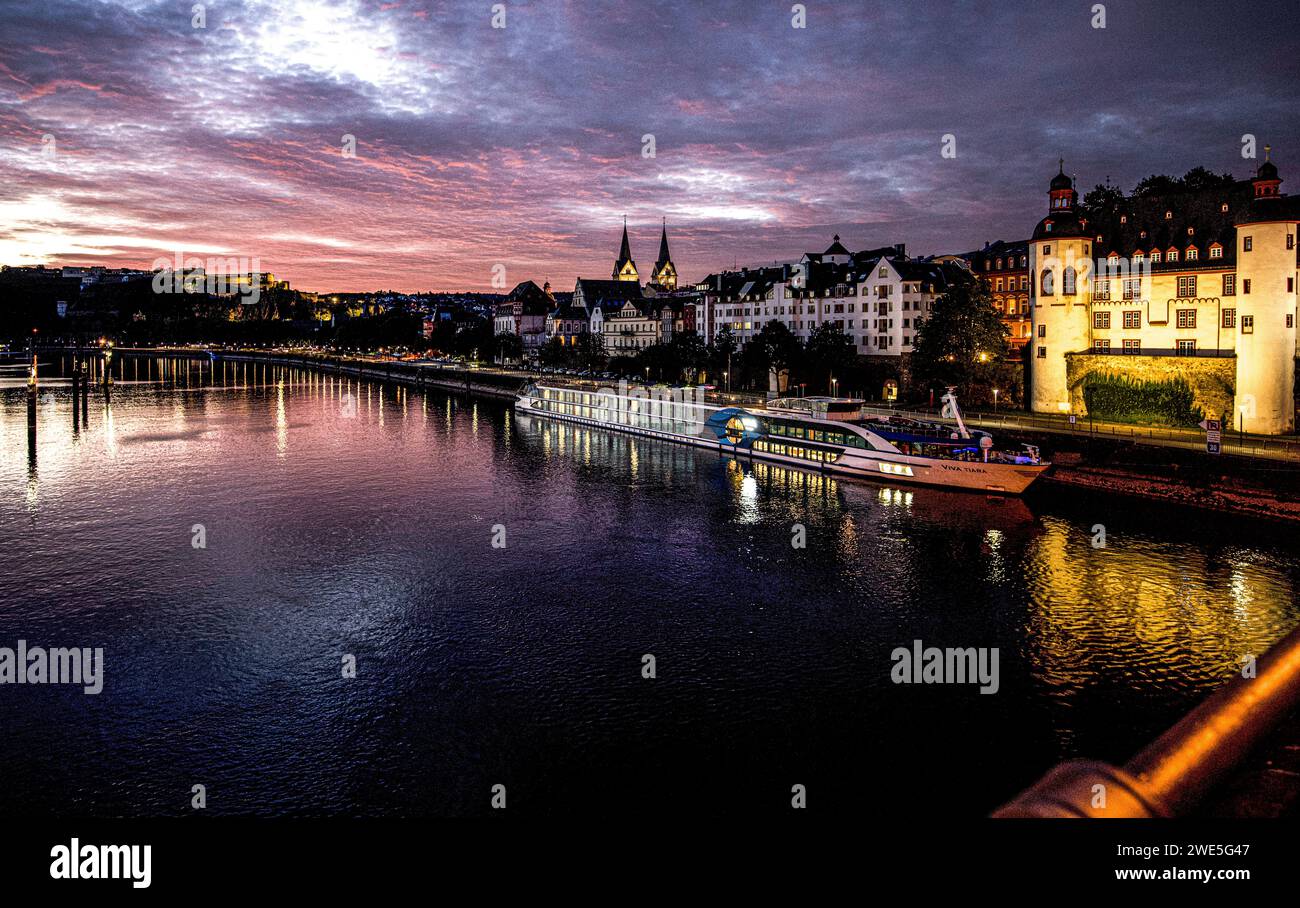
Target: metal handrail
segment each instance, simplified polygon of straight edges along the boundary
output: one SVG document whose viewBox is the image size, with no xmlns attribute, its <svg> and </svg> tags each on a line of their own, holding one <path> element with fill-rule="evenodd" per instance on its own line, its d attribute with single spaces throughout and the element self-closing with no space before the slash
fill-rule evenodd
<svg viewBox="0 0 1300 908">
<path fill-rule="evenodd" d="M 1167 817 L 1187 814 L 1212 789 L 1230 775 L 1282 720 L 1300 706 L 1300 626 L 1259 657 L 1254 677 L 1236 676 L 1119 769 L 1100 762 L 1077 760 L 1059 764 L 1041 780 L 992 814 L 996 817 Z"/>
</svg>

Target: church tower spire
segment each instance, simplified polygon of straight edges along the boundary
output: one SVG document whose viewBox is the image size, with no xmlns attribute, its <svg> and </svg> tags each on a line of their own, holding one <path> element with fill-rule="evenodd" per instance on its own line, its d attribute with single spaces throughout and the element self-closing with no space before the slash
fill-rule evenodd
<svg viewBox="0 0 1300 908">
<path fill-rule="evenodd" d="M 666 219 L 664 219 L 661 236 L 659 254 L 652 273 L 652 282 L 667 290 L 677 290 L 677 274 L 669 252 L 668 241 L 666 231 Z"/>
<path fill-rule="evenodd" d="M 612 275 L 612 280 L 639 282 L 639 275 L 630 252 L 630 245 L 627 230 L 626 217 L 625 215 L 620 253 L 615 263 Z"/>
</svg>

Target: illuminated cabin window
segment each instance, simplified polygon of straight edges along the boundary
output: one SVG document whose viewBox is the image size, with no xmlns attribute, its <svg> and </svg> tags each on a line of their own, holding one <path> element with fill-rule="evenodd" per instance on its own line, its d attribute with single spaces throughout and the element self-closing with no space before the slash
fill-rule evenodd
<svg viewBox="0 0 1300 908">
<path fill-rule="evenodd" d="M 914 472 L 910 466 L 902 464 L 897 464 L 885 462 L 879 464 L 880 471 L 885 474 L 903 476 L 914 476 Z"/>
<path fill-rule="evenodd" d="M 842 456 L 837 452 L 812 448 L 792 443 L 762 439 L 755 441 L 753 447 L 755 451 L 807 460 L 812 462 L 827 463 L 835 463 Z"/>
<path fill-rule="evenodd" d="M 828 429 L 796 423 L 787 423 L 773 420 L 768 427 L 769 435 L 795 439 L 802 439 L 818 443 L 837 445 L 844 447 L 868 448 L 866 439 L 856 434 L 833 429 Z"/>
</svg>

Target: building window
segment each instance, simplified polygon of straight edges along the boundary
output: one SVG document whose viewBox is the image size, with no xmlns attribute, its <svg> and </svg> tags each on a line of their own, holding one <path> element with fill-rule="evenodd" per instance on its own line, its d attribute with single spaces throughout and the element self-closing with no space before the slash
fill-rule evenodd
<svg viewBox="0 0 1300 908">
<path fill-rule="evenodd" d="M 1095 299 L 1102 300 L 1107 300 L 1110 298 L 1109 281 L 1105 280 L 1094 279 L 1093 295 Z"/>
<path fill-rule="evenodd" d="M 1185 257 L 1187 261 L 1194 261 L 1198 259 L 1198 249 L 1195 247 L 1188 247 L 1186 251 L 1186 255 Z"/>
<path fill-rule="evenodd" d="M 1241 322 L 1241 330 L 1242 334 L 1253 334 L 1253 326 L 1254 320 L 1253 315 L 1243 315 L 1240 320 Z"/>
<path fill-rule="evenodd" d="M 1141 314 L 1140 310 L 1125 310 L 1123 313 L 1123 327 L 1126 329 L 1136 329 L 1141 327 Z"/>
<path fill-rule="evenodd" d="M 1046 334 L 1046 325 L 1040 324 L 1038 327 L 1038 337 L 1045 338 Z"/>
<path fill-rule="evenodd" d="M 1111 326 L 1110 312 L 1095 312 L 1093 316 L 1093 327 L 1096 329 L 1109 329 Z"/>
<path fill-rule="evenodd" d="M 1222 311 L 1222 327 L 1231 329 L 1236 327 L 1236 308 L 1227 308 Z"/>
<path fill-rule="evenodd" d="M 1197 294 L 1197 276 L 1180 276 L 1177 280 L 1178 296 L 1181 298 L 1195 298 Z"/>
<path fill-rule="evenodd" d="M 1045 359 L 1047 356 L 1047 351 L 1045 346 L 1039 346 L 1037 349 L 1037 358 L 1041 359 Z"/>
<path fill-rule="evenodd" d="M 1095 353 L 1109 353 L 1110 349 L 1110 341 L 1107 339 L 1096 339 L 1093 343 L 1093 349 Z"/>
<path fill-rule="evenodd" d="M 1076 270 L 1072 267 L 1065 267 L 1063 274 L 1063 295 L 1074 295 L 1076 291 Z"/>
<path fill-rule="evenodd" d="M 1177 328 L 1196 328 L 1196 310 L 1192 309 L 1179 309 L 1176 313 L 1176 324 Z"/>
<path fill-rule="evenodd" d="M 1289 329 L 1294 326 L 1294 314 L 1286 314 L 1286 327 Z"/>
<path fill-rule="evenodd" d="M 1141 279 L 1126 279 L 1124 282 L 1124 299 L 1129 300 L 1140 298 Z"/>
<path fill-rule="evenodd" d="M 1194 355 L 1196 351 L 1196 340 L 1178 340 L 1176 349 L 1177 355 Z"/>
<path fill-rule="evenodd" d="M 1252 251 L 1253 247 L 1253 236 L 1245 236 L 1243 239 L 1243 251 L 1248 252 Z"/>
<path fill-rule="evenodd" d="M 1175 249 L 1169 249 L 1166 254 L 1166 262 L 1174 262 L 1178 261 L 1178 251 Z"/>
<path fill-rule="evenodd" d="M 1227 296 L 1235 296 L 1235 274 L 1223 274 L 1222 295 Z"/>
<path fill-rule="evenodd" d="M 1215 244 L 1209 249 L 1209 259 L 1218 259 L 1222 258 L 1223 249 L 1221 245 Z"/>
<path fill-rule="evenodd" d="M 1043 252 L 1044 256 L 1051 256 L 1051 245 L 1045 245 Z"/>
<path fill-rule="evenodd" d="M 1294 248 L 1295 242 L 1295 238 L 1294 234 L 1288 234 L 1287 237 L 1286 248 L 1289 250 Z"/>
<path fill-rule="evenodd" d="M 1141 343 L 1139 339 L 1125 339 L 1123 342 L 1123 353 L 1130 355 L 1135 355 L 1140 354 L 1141 348 Z"/>
<path fill-rule="evenodd" d="M 1152 264 L 1159 264 L 1162 259 L 1162 254 L 1158 251 L 1153 251 L 1151 254 L 1151 260 Z"/>
<path fill-rule="evenodd" d="M 1242 284 L 1242 291 L 1243 295 L 1249 295 L 1251 291 L 1251 279 L 1243 279 Z"/>
<path fill-rule="evenodd" d="M 1294 291 L 1294 277 L 1287 277 L 1287 292 L 1290 293 Z"/>
<path fill-rule="evenodd" d="M 1052 270 L 1046 268 L 1042 271 L 1041 278 L 1041 295 L 1046 296 L 1050 296 L 1054 295 Z"/>
</svg>

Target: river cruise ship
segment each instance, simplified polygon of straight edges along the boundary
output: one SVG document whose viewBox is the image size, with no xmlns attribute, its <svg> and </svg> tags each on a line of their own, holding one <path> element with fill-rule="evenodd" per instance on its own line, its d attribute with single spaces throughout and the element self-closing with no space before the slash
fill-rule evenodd
<svg viewBox="0 0 1300 908">
<path fill-rule="evenodd" d="M 518 397 L 515 406 L 522 413 L 599 428 L 693 445 L 744 458 L 752 458 L 849 476 L 1013 495 L 1021 493 L 1048 468 L 1031 445 L 1021 452 L 994 451 L 992 438 L 986 433 L 973 434 L 966 429 L 951 391 L 945 397 L 945 415 L 956 416 L 957 427 L 938 424 L 897 425 L 862 417 L 862 401 L 832 398 L 790 398 L 773 400 L 763 407 L 720 406 L 706 403 L 690 391 L 664 389 L 661 393 L 608 388 L 590 390 L 529 384 Z"/>
</svg>

